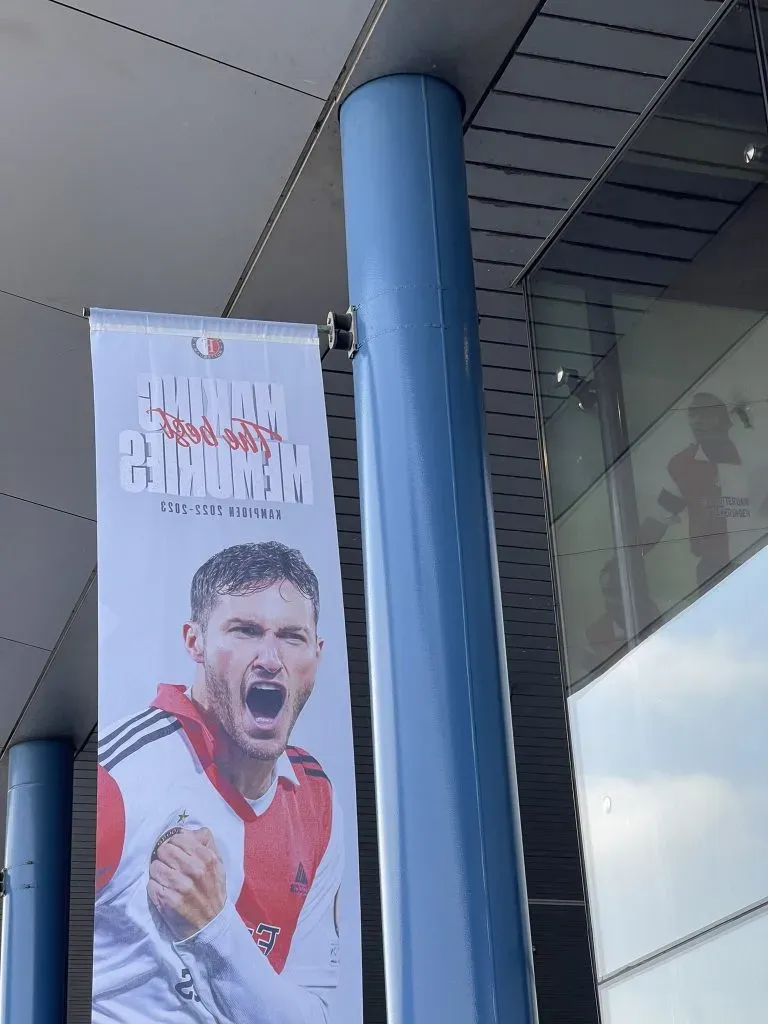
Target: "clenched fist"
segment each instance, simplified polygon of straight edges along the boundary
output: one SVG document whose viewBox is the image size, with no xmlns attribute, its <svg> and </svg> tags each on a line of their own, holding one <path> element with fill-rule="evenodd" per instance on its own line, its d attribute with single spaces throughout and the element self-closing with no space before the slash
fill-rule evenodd
<svg viewBox="0 0 768 1024">
<path fill-rule="evenodd" d="M 150 865 L 147 893 L 151 903 L 157 910 L 176 939 L 180 940 L 190 937 L 207 925 L 220 913 L 226 902 L 226 879 L 223 863 L 211 833 L 207 828 L 195 830 L 179 830 L 158 844 Z"/>
</svg>

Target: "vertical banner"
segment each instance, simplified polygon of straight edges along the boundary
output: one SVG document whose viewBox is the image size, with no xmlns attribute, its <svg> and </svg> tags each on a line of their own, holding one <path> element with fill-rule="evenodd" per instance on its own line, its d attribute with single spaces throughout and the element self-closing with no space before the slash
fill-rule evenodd
<svg viewBox="0 0 768 1024">
<path fill-rule="evenodd" d="M 93 999 L 94 1024 L 194 1021 L 227 1024 L 360 1024 L 362 1017 L 359 893 L 353 752 L 343 607 L 328 435 L 316 327 L 92 310 L 91 325 L 97 453 L 99 608 L 99 767 Z"/>
</svg>

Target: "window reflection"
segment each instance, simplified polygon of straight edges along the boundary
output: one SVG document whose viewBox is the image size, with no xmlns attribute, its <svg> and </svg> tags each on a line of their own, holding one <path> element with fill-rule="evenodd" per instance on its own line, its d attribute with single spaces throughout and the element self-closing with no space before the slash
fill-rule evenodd
<svg viewBox="0 0 768 1024">
<path fill-rule="evenodd" d="M 638 973 L 604 987 L 600 994 L 604 1024 L 764 1024 L 768 1002 L 768 974 L 765 970 L 765 950 L 768 943 L 768 917 L 761 916 L 738 923 L 732 927 L 711 935 L 699 945 L 695 945 Z"/>
<path fill-rule="evenodd" d="M 750 480 L 752 468 L 742 456 L 749 442 L 733 438 L 734 417 L 724 401 L 716 394 L 697 389 L 687 404 L 687 424 L 690 440 L 670 458 L 666 468 L 666 480 L 658 494 L 656 514 L 648 516 L 641 526 L 641 542 L 646 552 L 665 539 L 671 525 L 678 524 L 685 513 L 688 546 L 695 563 L 695 583 L 701 588 L 730 563 L 737 547 L 731 536 L 740 529 L 748 529 L 753 518 L 765 519 L 765 461 L 763 453 L 757 453 L 756 478 Z M 734 404 L 733 413 L 738 416 L 745 430 L 755 429 L 750 404 L 742 400 Z"/>
<path fill-rule="evenodd" d="M 745 152 L 765 150 L 768 134 L 748 11 L 738 6 L 661 106 L 623 160 L 568 229 L 531 282 L 536 349 L 547 452 L 562 618 L 570 686 L 583 685 L 707 588 L 761 543 L 768 530 L 768 325 L 768 257 L 758 225 L 768 225 L 768 167 L 746 162 Z"/>
<path fill-rule="evenodd" d="M 764 639 L 766 627 L 765 594 L 768 577 L 768 552 L 766 548 L 606 672 L 597 683 L 578 692 L 569 701 L 581 819 L 599 973 L 603 976 L 768 895 L 768 677 Z"/>
<path fill-rule="evenodd" d="M 757 1001 L 740 1001 L 729 987 L 743 982 L 726 949 L 738 949 L 737 931 L 720 947 L 724 960 L 719 982 L 708 977 L 725 934 L 710 946 L 690 937 L 768 897 L 768 656 L 764 649 L 768 576 L 768 148 L 765 109 L 749 10 L 738 3 L 529 282 L 568 691 L 568 701 L 595 950 L 608 1024 L 757 1020 Z M 751 973 L 743 991 L 766 993 Z M 682 943 L 679 954 L 658 952 Z"/>
</svg>

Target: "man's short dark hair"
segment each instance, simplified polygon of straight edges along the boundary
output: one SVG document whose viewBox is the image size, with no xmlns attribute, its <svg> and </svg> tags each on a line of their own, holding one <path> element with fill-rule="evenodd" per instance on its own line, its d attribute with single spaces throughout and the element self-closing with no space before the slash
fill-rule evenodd
<svg viewBox="0 0 768 1024">
<path fill-rule="evenodd" d="M 192 620 L 204 627 L 218 598 L 224 595 L 243 595 L 262 590 L 282 581 L 291 582 L 312 604 L 316 626 L 319 614 L 319 585 L 315 573 L 308 565 L 300 551 L 275 541 L 250 543 L 231 546 L 215 554 L 196 571 L 191 584 L 190 599 Z"/>
</svg>

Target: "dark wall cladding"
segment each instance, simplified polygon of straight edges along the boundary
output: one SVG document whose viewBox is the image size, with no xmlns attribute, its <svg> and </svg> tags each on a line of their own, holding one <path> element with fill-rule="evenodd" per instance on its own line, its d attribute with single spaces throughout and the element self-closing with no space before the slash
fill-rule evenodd
<svg viewBox="0 0 768 1024">
<path fill-rule="evenodd" d="M 72 856 L 70 894 L 68 997 L 67 1024 L 91 1024 L 91 985 L 95 871 L 96 771 L 97 745 L 95 731 L 91 738 L 75 760 L 73 778 Z"/>
<path fill-rule="evenodd" d="M 590 960 L 587 918 L 584 906 L 541 904 L 534 902 L 530 907 L 531 934 L 534 951 L 534 966 L 537 984 L 537 997 L 540 1022 L 556 1021 L 560 1024 L 583 1024 L 596 1019 L 595 999 Z M 567 1002 L 562 996 L 567 992 Z"/>
<path fill-rule="evenodd" d="M 487 431 L 506 639 L 529 897 L 536 899 L 566 900 L 571 918 L 583 898 L 556 639 L 524 308 L 521 297 L 516 295 L 512 318 L 481 320 Z M 367 668 L 351 364 L 343 354 L 330 352 L 323 364 L 329 424 L 335 450 L 333 472 L 339 521 L 343 579 L 358 754 L 358 789 L 363 886 L 366 1005 L 366 1024 L 385 1024 L 379 907 Z M 592 988 L 588 949 L 583 944 L 566 952 L 574 933 L 547 926 L 541 932 L 536 954 L 550 967 L 570 965 L 560 979 L 560 991 L 578 993 Z M 595 1019 L 593 995 L 591 1015 L 570 1016 L 563 997 L 543 1001 L 548 1008 L 541 1024 L 586 1024 Z M 548 987 L 554 980 L 543 966 L 542 982 Z M 572 1006 L 584 1007 L 581 995 Z"/>
</svg>

